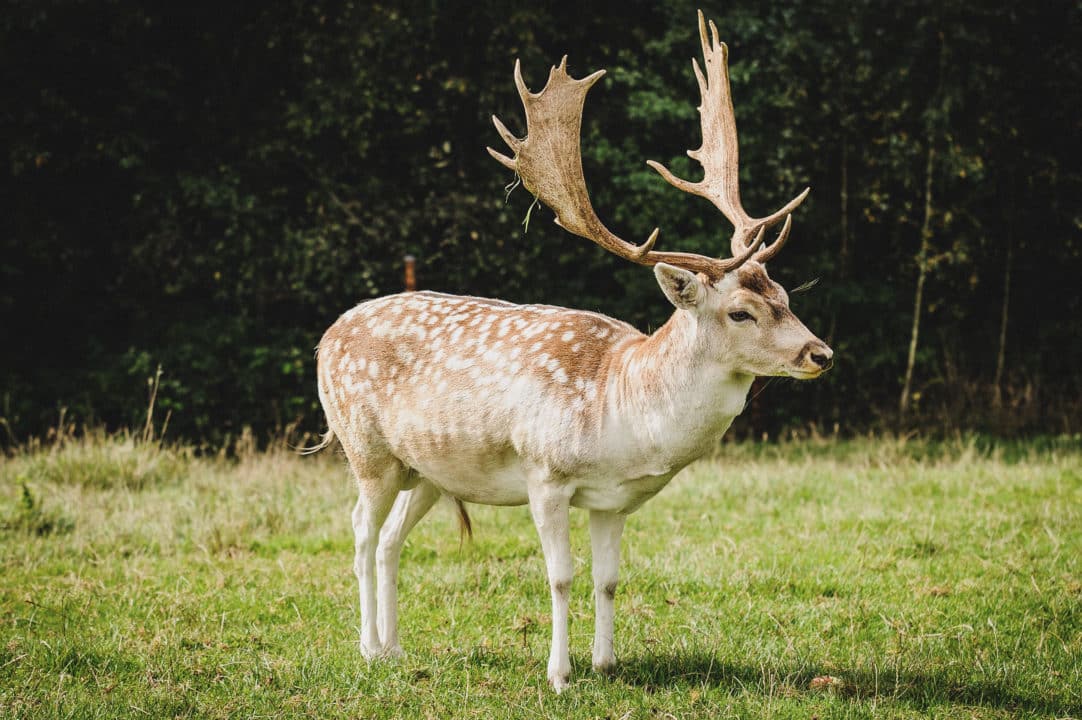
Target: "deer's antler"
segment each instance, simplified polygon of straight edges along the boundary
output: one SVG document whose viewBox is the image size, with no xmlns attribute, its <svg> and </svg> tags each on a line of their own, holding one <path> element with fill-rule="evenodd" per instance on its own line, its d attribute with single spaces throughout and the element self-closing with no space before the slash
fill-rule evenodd
<svg viewBox="0 0 1082 720">
<path fill-rule="evenodd" d="M 683 191 L 707 198 L 735 225 L 731 245 L 734 256 L 742 254 L 761 239 L 763 231 L 785 218 L 783 227 L 775 241 L 755 254 L 755 259 L 763 263 L 774 257 L 787 240 L 791 226 L 791 212 L 802 203 L 810 191 L 809 187 L 775 213 L 762 218 L 751 218 L 742 207 L 739 192 L 738 141 L 727 65 L 728 47 L 719 41 L 717 29 L 713 21 L 709 22 L 710 35 L 701 9 L 697 14 L 706 74 L 693 58 L 693 69 L 701 92 L 700 114 L 703 140 L 699 150 L 689 150 L 688 155 L 699 162 L 705 171 L 703 181 L 692 182 L 678 178 L 660 163 L 651 160 L 647 163 L 672 185 Z"/>
<path fill-rule="evenodd" d="M 576 235 L 592 241 L 618 256 L 643 265 L 652 265 L 662 262 L 705 274 L 714 280 L 738 267 L 752 257 L 762 242 L 764 233 L 760 232 L 729 259 L 723 260 L 690 253 L 653 251 L 659 230 L 655 229 L 641 246 L 627 242 L 608 230 L 596 215 L 589 198 L 582 169 L 580 139 L 582 113 L 587 92 L 604 74 L 604 69 L 576 81 L 566 73 L 566 55 L 558 66 L 552 68 L 547 83 L 541 93 L 531 93 L 522 78 L 520 64 L 517 60 L 513 76 L 526 112 L 527 136 L 521 139 L 515 137 L 497 117 L 493 117 L 494 125 L 515 156 L 509 157 L 487 147 L 489 152 L 496 160 L 517 173 L 528 190 L 555 212 L 557 224 Z"/>
</svg>

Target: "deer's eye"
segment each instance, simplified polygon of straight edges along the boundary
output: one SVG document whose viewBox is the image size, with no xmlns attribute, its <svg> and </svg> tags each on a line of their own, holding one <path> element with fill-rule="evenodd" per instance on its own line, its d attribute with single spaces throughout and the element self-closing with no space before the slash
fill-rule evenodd
<svg viewBox="0 0 1082 720">
<path fill-rule="evenodd" d="M 754 317 L 750 314 L 744 311 L 736 311 L 729 313 L 729 318 L 735 322 L 743 322 L 751 320 L 754 321 Z"/>
</svg>

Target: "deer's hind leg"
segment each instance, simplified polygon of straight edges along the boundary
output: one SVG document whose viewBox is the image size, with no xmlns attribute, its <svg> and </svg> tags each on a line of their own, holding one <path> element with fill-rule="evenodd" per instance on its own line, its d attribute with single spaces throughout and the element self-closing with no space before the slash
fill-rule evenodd
<svg viewBox="0 0 1082 720">
<path fill-rule="evenodd" d="M 407 535 L 432 507 L 440 497 L 440 491 L 428 481 L 421 480 L 415 487 L 399 494 L 390 514 L 381 531 L 377 553 L 379 632 L 382 642 L 384 655 L 397 657 L 403 655 L 398 638 L 397 587 L 399 560 Z"/>
<path fill-rule="evenodd" d="M 377 615 L 377 566 L 376 557 L 381 529 L 407 478 L 406 468 L 393 455 L 376 459 L 368 455 L 361 455 L 345 449 L 358 484 L 359 495 L 351 517 L 355 538 L 354 571 L 358 579 L 361 617 L 360 636 L 360 649 L 365 658 L 370 659 L 383 655 L 384 649 L 378 632 Z"/>
</svg>

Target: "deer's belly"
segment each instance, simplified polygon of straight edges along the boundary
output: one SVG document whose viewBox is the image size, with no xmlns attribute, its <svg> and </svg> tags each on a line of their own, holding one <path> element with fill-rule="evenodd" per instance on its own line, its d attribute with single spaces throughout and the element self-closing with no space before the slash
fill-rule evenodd
<svg viewBox="0 0 1082 720">
<path fill-rule="evenodd" d="M 471 503 L 504 506 L 522 505 L 528 503 L 527 472 L 516 463 L 494 468 L 490 466 L 483 473 L 477 470 L 482 464 L 443 463 L 433 460 L 417 468 L 428 480 L 445 493 Z M 566 479 L 571 495 L 570 505 L 581 509 L 628 513 L 633 512 L 662 489 L 675 473 L 669 473 L 624 480 L 606 479 Z"/>
<path fill-rule="evenodd" d="M 512 452 L 496 454 L 450 452 L 445 454 L 413 458 L 407 461 L 431 483 L 447 494 L 470 503 L 505 506 L 522 505 L 528 502 L 528 469 L 520 457 Z M 571 494 L 570 504 L 580 509 L 631 513 L 662 489 L 675 474 L 674 470 L 630 478 L 611 477 L 604 473 L 590 473 L 585 477 L 563 477 Z"/>
<path fill-rule="evenodd" d="M 451 454 L 440 457 L 419 458 L 411 463 L 416 470 L 443 492 L 467 502 L 490 505 L 508 506 L 525 504 L 528 500 L 526 474 L 519 464 L 506 458 L 481 455 Z"/>
</svg>

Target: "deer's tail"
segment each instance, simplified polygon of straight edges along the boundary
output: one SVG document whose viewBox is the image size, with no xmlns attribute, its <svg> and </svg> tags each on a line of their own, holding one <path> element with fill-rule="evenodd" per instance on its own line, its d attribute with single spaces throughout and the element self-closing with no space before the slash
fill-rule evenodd
<svg viewBox="0 0 1082 720">
<path fill-rule="evenodd" d="M 326 433 L 323 433 L 321 442 L 313 446 L 296 448 L 298 452 L 303 455 L 308 455 L 313 454 L 330 446 L 335 442 L 336 437 L 332 429 L 328 429 Z"/>
<path fill-rule="evenodd" d="M 460 543 L 466 539 L 472 540 L 473 534 L 472 527 L 472 523 L 464 503 L 460 498 L 452 498 L 457 509 L 458 513 L 460 536 Z"/>
</svg>

